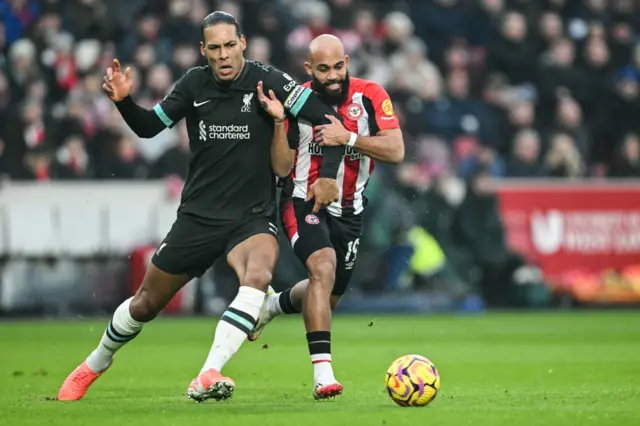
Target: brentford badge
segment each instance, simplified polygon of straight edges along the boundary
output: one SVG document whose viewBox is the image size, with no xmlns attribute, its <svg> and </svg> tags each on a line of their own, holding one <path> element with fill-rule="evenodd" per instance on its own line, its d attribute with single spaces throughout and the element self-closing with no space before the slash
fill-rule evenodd
<svg viewBox="0 0 640 426">
<path fill-rule="evenodd" d="M 355 104 L 350 104 L 347 108 L 347 110 L 348 118 L 352 120 L 357 120 L 363 115 L 364 111 L 361 105 L 356 104 L 354 103 Z"/>
<path fill-rule="evenodd" d="M 319 224 L 320 220 L 319 219 L 316 215 L 312 214 L 310 214 L 305 217 L 305 220 L 308 224 L 315 225 Z"/>
</svg>

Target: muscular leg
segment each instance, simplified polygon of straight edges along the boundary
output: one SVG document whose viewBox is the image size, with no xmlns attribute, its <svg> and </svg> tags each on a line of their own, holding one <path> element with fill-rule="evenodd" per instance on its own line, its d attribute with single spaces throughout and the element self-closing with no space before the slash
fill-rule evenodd
<svg viewBox="0 0 640 426">
<path fill-rule="evenodd" d="M 135 337 L 141 331 L 143 324 L 152 320 L 163 310 L 176 294 L 188 281 L 188 275 L 171 275 L 159 269 L 154 265 L 150 264 L 140 287 L 134 296 L 124 301 L 116 310 L 98 346 L 87 359 L 87 364 L 91 370 L 97 373 L 107 368 L 111 362 L 115 352 Z"/>
<path fill-rule="evenodd" d="M 336 262 L 336 258 L 334 250 L 330 248 L 324 248 L 313 253 L 307 260 L 306 264 L 309 274 L 309 281 L 304 296 L 304 303 L 303 315 L 307 332 L 311 332 L 321 330 L 329 330 L 331 326 L 331 309 L 329 301 L 335 278 Z"/>
<path fill-rule="evenodd" d="M 307 259 L 306 264 L 309 274 L 309 280 L 304 294 L 303 313 L 310 355 L 314 368 L 314 381 L 316 385 L 314 392 L 317 398 L 326 396 L 315 391 L 337 383 L 331 364 L 331 310 L 330 297 L 334 285 L 336 269 L 336 255 L 334 250 L 330 248 L 323 248 L 315 252 Z M 342 390 L 341 386 L 338 393 Z"/>
<path fill-rule="evenodd" d="M 296 312 L 284 312 L 281 304 L 286 303 L 285 300 L 281 301 L 277 298 L 272 298 L 273 306 L 269 308 L 276 310 L 277 314 L 300 313 L 303 309 L 303 304 L 308 284 L 309 284 L 309 279 L 304 279 L 286 291 L 278 294 L 281 295 L 286 293 L 284 292 L 289 292 L 284 296 L 288 300 L 295 309 Z M 332 311 L 336 309 L 343 295 L 334 295 L 333 293 L 330 297 L 330 306 Z"/>
<path fill-rule="evenodd" d="M 262 310 L 261 314 L 260 323 L 253 334 L 255 340 L 264 326 L 274 317 L 283 313 L 297 313 L 302 310 L 305 324 L 310 355 L 314 368 L 314 396 L 319 399 L 337 395 L 341 393 L 342 387 L 335 379 L 331 363 L 331 311 L 338 303 L 341 297 L 332 295 L 336 277 L 336 253 L 332 248 L 327 247 L 314 251 L 305 262 L 310 278 L 301 282 L 295 286 L 281 293 L 269 297 Z"/>
<path fill-rule="evenodd" d="M 249 238 L 233 248 L 227 257 L 228 264 L 236 271 L 240 284 L 238 294 L 222 317 L 216 329 L 213 345 L 200 373 L 213 369 L 219 372 L 237 351 L 245 340 L 255 325 L 265 296 L 265 291 L 270 283 L 278 254 L 278 242 L 273 236 L 266 234 L 258 234 Z"/>
<path fill-rule="evenodd" d="M 110 365 L 116 351 L 136 337 L 145 323 L 151 321 L 162 311 L 175 295 L 188 281 L 188 275 L 171 275 L 151 264 L 148 268 L 141 286 L 134 296 L 124 301 L 115 311 L 97 347 L 77 369 L 66 379 L 61 388 L 58 396 L 58 400 L 77 400 L 83 397 L 89 387 Z"/>
<path fill-rule="evenodd" d="M 239 279 L 241 287 L 245 286 L 257 289 L 264 292 L 271 282 L 273 273 L 279 252 L 279 248 L 277 240 L 271 235 L 267 234 L 259 234 L 249 238 L 235 247 L 227 256 L 227 260 L 229 264 L 235 271 Z"/>
</svg>

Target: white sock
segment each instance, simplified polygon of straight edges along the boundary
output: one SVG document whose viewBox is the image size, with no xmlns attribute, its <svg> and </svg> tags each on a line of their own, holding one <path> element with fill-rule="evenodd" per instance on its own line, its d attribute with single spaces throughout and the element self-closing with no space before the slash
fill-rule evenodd
<svg viewBox="0 0 640 426">
<path fill-rule="evenodd" d="M 282 292 L 277 293 L 269 297 L 268 303 L 269 311 L 270 315 L 274 316 L 278 316 L 284 314 L 296 314 L 301 312 L 295 307 L 291 301 L 291 293 L 292 287 Z"/>
<path fill-rule="evenodd" d="M 134 320 L 130 314 L 130 305 L 132 298 L 128 298 L 116 310 L 96 349 L 90 354 L 86 360 L 88 366 L 93 372 L 98 373 L 106 369 L 109 365 L 116 351 L 127 343 L 135 338 L 141 330 L 144 323 Z"/>
<path fill-rule="evenodd" d="M 336 381 L 332 367 L 331 358 L 331 354 L 319 354 L 315 355 L 311 355 L 311 359 L 313 364 L 314 370 L 314 383 L 319 384 L 325 385 L 331 384 L 336 382 Z"/>
<path fill-rule="evenodd" d="M 214 369 L 220 372 L 225 365 L 238 350 L 245 340 L 248 334 L 254 327 L 265 297 L 265 293 L 257 289 L 249 287 L 241 286 L 236 297 L 222 316 L 217 326 L 215 333 L 214 341 L 200 374 L 209 369 Z"/>
<path fill-rule="evenodd" d="M 280 306 L 280 301 L 279 303 L 280 295 L 283 293 L 276 293 L 276 294 L 269 296 L 267 296 L 267 302 L 269 313 L 272 317 L 278 316 L 283 314 L 282 309 Z"/>
</svg>

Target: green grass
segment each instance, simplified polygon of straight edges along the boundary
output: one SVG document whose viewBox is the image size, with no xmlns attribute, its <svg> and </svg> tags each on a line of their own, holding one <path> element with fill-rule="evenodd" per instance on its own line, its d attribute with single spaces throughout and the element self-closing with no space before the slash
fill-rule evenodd
<svg viewBox="0 0 640 426">
<path fill-rule="evenodd" d="M 315 403 L 311 395 L 312 368 L 309 362 L 301 318 L 280 318 L 268 328 L 259 343 L 246 343 L 225 370 L 238 384 L 231 402 L 194 404 L 185 397 L 186 388 L 200 368 L 211 343 L 215 323 L 213 319 L 162 319 L 149 324 L 137 339 L 119 353 L 112 369 L 99 380 L 80 403 L 63 403 L 46 399 L 55 396 L 62 380 L 95 346 L 107 322 L 0 322 L 0 425 L 15 425 L 197 425 L 278 426 L 347 425 L 521 426 L 538 425 L 637 425 L 640 414 L 640 313 L 622 312 L 548 314 L 496 314 L 477 316 L 380 317 L 369 327 L 372 317 L 336 317 L 333 332 L 333 365 L 346 393 L 334 401 Z M 438 366 L 442 380 L 441 392 L 428 408 L 404 408 L 394 405 L 382 389 L 385 370 L 397 356 L 414 352 L 427 356 Z"/>
</svg>

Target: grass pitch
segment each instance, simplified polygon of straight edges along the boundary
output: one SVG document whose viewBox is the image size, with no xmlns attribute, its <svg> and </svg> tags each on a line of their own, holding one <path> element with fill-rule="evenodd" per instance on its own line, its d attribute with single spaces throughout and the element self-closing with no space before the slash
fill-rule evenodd
<svg viewBox="0 0 640 426">
<path fill-rule="evenodd" d="M 160 319 L 147 326 L 137 339 L 119 353 L 111 370 L 98 380 L 81 403 L 49 401 L 67 374 L 95 347 L 107 321 L 51 322 L 0 322 L 0 425 L 102 426 L 107 425 L 236 425 L 241 426 L 384 425 L 393 426 L 426 424 L 437 426 L 486 425 L 496 426 L 563 425 L 638 425 L 640 417 L 640 313 L 623 312 L 591 313 L 493 314 L 478 316 L 370 317 L 337 316 L 333 331 L 334 369 L 345 387 L 345 394 L 334 401 L 314 402 L 311 395 L 312 368 L 309 361 L 301 318 L 280 318 L 270 325 L 257 343 L 247 342 L 225 370 L 238 384 L 232 401 L 196 404 L 186 398 L 186 388 L 201 367 L 210 345 L 215 325 L 214 319 Z M 437 399 L 427 408 L 404 408 L 396 406 L 384 392 L 383 379 L 387 366 L 398 356 L 411 353 L 424 354 L 438 366 L 443 383 Z"/>
</svg>

